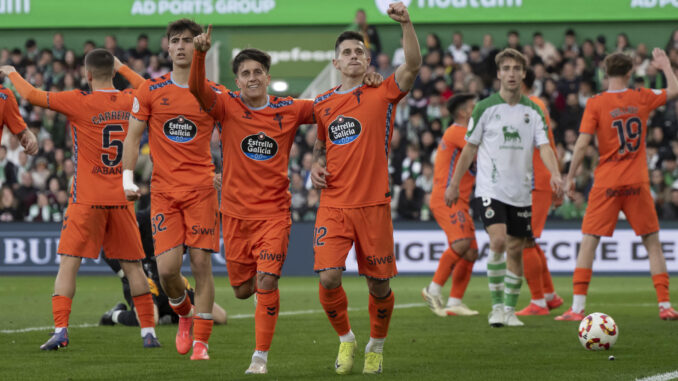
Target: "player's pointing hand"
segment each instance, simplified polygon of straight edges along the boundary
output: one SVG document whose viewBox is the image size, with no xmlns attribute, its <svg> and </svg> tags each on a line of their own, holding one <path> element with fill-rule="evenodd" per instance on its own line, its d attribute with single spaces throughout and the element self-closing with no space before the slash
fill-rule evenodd
<svg viewBox="0 0 678 381">
<path fill-rule="evenodd" d="M 401 2 L 391 3 L 387 12 L 390 18 L 400 23 L 405 23 L 410 22 L 410 18 L 409 13 L 406 6 Z"/>
<path fill-rule="evenodd" d="M 210 24 L 207 29 L 207 32 L 199 35 L 194 38 L 194 46 L 197 51 L 205 52 L 209 50 L 211 46 L 211 39 L 212 25 Z"/>
</svg>

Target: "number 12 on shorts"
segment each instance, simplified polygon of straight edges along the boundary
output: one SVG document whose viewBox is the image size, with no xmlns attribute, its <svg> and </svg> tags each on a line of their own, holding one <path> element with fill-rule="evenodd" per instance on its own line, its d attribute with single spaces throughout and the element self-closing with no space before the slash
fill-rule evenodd
<svg viewBox="0 0 678 381">
<path fill-rule="evenodd" d="M 323 246 L 324 246 L 325 243 L 321 241 L 326 235 L 327 233 L 327 228 L 323 226 L 319 227 L 315 227 L 314 230 L 313 239 L 313 243 L 314 247 Z"/>
</svg>

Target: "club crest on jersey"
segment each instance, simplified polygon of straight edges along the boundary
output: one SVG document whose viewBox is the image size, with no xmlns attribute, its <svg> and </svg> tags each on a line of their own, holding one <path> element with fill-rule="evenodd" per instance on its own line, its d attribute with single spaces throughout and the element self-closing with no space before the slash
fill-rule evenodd
<svg viewBox="0 0 678 381">
<path fill-rule="evenodd" d="M 525 113 L 524 116 L 524 122 L 527 124 L 529 124 L 530 120 L 529 118 L 529 114 Z"/>
<path fill-rule="evenodd" d="M 329 126 L 328 131 L 330 140 L 335 144 L 340 145 L 351 143 L 359 137 L 362 129 L 361 124 L 357 119 L 350 117 L 346 117 L 340 114 Z"/>
<path fill-rule="evenodd" d="M 242 140 L 241 144 L 241 148 L 244 154 L 251 159 L 258 161 L 264 161 L 275 157 L 278 151 L 278 145 L 276 141 L 263 132 L 259 132 L 258 134 L 249 135 Z"/>
<path fill-rule="evenodd" d="M 166 137 L 171 140 L 178 143 L 184 143 L 193 140 L 197 134 L 197 127 L 195 123 L 181 115 L 166 121 L 163 127 L 163 130 Z"/>
</svg>

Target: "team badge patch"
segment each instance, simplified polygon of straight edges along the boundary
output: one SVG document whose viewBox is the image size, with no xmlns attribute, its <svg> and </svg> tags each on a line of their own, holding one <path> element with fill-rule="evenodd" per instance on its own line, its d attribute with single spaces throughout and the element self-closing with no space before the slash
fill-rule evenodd
<svg viewBox="0 0 678 381">
<path fill-rule="evenodd" d="M 241 147 L 242 152 L 249 158 L 258 161 L 264 161 L 275 157 L 278 151 L 278 145 L 276 141 L 270 137 L 268 137 L 264 132 L 260 132 L 257 134 L 249 135 L 242 140 Z"/>
<path fill-rule="evenodd" d="M 138 97 L 134 97 L 132 110 L 134 113 L 138 113 L 140 108 L 139 102 L 137 98 Z"/>
<path fill-rule="evenodd" d="M 361 124 L 357 119 L 340 115 L 328 126 L 328 134 L 330 139 L 334 144 L 341 145 L 347 144 L 352 142 L 358 138 L 362 129 Z"/>
<path fill-rule="evenodd" d="M 184 143 L 193 140 L 197 134 L 197 127 L 195 123 L 181 115 L 180 115 L 165 122 L 163 129 L 165 136 L 172 141 L 179 143 Z"/>
<path fill-rule="evenodd" d="M 530 120 L 529 118 L 529 114 L 525 113 L 527 114 L 524 114 L 524 122 L 527 124 L 529 124 Z"/>
<path fill-rule="evenodd" d="M 492 219 L 495 215 L 495 211 L 490 207 L 485 210 L 485 218 L 488 219 Z"/>
</svg>

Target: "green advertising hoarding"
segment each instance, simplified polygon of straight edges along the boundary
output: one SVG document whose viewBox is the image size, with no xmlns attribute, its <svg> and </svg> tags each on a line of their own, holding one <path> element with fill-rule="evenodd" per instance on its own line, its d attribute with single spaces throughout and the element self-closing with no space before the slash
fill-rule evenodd
<svg viewBox="0 0 678 381">
<path fill-rule="evenodd" d="M 211 23 L 218 26 L 301 25 L 346 25 L 352 21 L 356 10 L 361 8 L 365 10 L 371 23 L 380 24 L 391 22 L 385 13 L 391 0 L 154 0 L 0 0 L 0 29 L 29 28 L 84 27 L 141 27 L 164 26 L 168 21 L 183 17 L 191 18 L 203 24 Z M 417 23 L 472 23 L 625 21 L 678 20 L 678 0 L 408 0 L 403 0 L 409 7 L 413 21 Z"/>
</svg>

